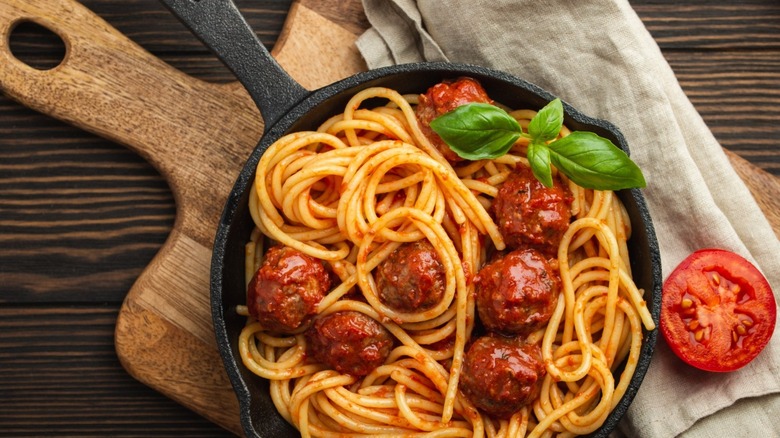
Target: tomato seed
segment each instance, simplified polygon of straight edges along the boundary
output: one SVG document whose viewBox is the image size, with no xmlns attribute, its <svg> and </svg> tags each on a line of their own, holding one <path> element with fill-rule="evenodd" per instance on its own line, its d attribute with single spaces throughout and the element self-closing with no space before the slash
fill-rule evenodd
<svg viewBox="0 0 780 438">
<path fill-rule="evenodd" d="M 775 298 L 767 281 L 756 268 L 743 258 L 732 252 L 711 248 L 696 251 L 676 267 L 663 286 L 661 321 L 662 332 L 672 350 L 685 362 L 702 370 L 723 372 L 736 370 L 753 360 L 768 343 L 774 330 L 777 317 Z"/>
</svg>

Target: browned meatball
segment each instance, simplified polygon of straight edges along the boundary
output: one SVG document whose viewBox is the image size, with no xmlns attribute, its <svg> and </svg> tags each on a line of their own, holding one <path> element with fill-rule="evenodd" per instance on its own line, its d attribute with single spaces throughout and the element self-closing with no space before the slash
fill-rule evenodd
<svg viewBox="0 0 780 438">
<path fill-rule="evenodd" d="M 538 397 L 546 371 L 542 360 L 540 348 L 536 345 L 526 344 L 517 339 L 492 335 L 479 338 L 474 342 L 465 354 L 459 388 L 473 404 L 493 417 L 508 418 L 524 406 L 530 404 Z"/>
<path fill-rule="evenodd" d="M 557 303 L 560 280 L 559 273 L 551 267 L 546 258 L 533 248 L 513 251 L 488 263 L 480 270 L 475 278 L 476 302 L 479 317 L 486 329 L 490 331 L 496 331 L 508 334 L 527 334 L 544 326 L 550 318 Z"/>
<path fill-rule="evenodd" d="M 570 207 L 573 199 L 568 187 L 564 186 L 558 178 L 553 178 L 554 184 L 552 188 L 547 188 L 535 178 L 529 168 L 519 165 L 501 186 L 493 203 L 493 207 L 499 229 L 507 245 L 511 248 L 531 246 L 549 254 L 556 254 L 561 240 L 570 223 L 571 213 Z"/>
<path fill-rule="evenodd" d="M 392 349 L 393 343 L 392 335 L 378 322 L 365 314 L 354 311 L 342 311 L 315 318 L 313 325 L 306 331 L 307 349 L 310 355 L 317 361 L 328 365 L 339 372 L 356 376 L 365 376 L 377 367 L 383 364 Z"/>
<path fill-rule="evenodd" d="M 430 309 L 440 302 L 444 294 L 446 286 L 445 271 L 438 254 L 428 239 L 415 242 L 402 244 L 377 266 L 375 279 L 380 301 L 392 309 L 403 312 L 409 312 Z"/>
<path fill-rule="evenodd" d="M 321 261 L 290 247 L 282 246 L 273 246 L 266 252 L 264 262 L 253 277 L 248 286 L 247 303 L 250 315 L 256 319 L 268 330 L 285 333 L 294 331 L 316 314 L 317 306 L 330 288 L 330 278 Z"/>
<path fill-rule="evenodd" d="M 436 118 L 462 105 L 475 102 L 488 103 L 493 103 L 479 82 L 471 78 L 463 77 L 453 81 L 444 81 L 429 88 L 426 93 L 421 95 L 416 110 L 416 114 L 422 131 L 431 142 L 443 155 L 446 159 L 452 162 L 463 161 L 430 127 L 430 122 Z"/>
</svg>

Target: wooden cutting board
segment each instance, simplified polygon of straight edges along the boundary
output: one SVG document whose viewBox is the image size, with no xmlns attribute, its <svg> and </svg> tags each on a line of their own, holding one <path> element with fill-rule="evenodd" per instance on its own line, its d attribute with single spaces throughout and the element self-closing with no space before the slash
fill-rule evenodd
<svg viewBox="0 0 780 438">
<path fill-rule="evenodd" d="M 262 123 L 258 111 L 240 84 L 210 84 L 186 75 L 155 58 L 74 0 L 6 0 L 0 4 L 0 89 L 11 97 L 32 108 L 122 144 L 144 156 L 165 177 L 175 197 L 177 209 L 176 222 L 166 243 L 129 292 L 117 319 L 115 338 L 118 357 L 130 375 L 231 431 L 241 435 L 237 403 L 216 349 L 211 322 L 209 299 L 209 269 L 213 239 L 222 206 L 242 165 L 262 134 Z M 359 0 L 299 0 L 294 3 L 273 54 L 279 62 L 302 86 L 313 90 L 366 68 L 353 42 L 367 26 Z M 33 21 L 57 33 L 65 41 L 69 54 L 60 66 L 48 71 L 38 71 L 13 59 L 7 46 L 12 23 L 22 19 Z M 735 168 L 751 189 L 775 229 L 780 235 L 780 180 L 727 151 Z"/>
</svg>

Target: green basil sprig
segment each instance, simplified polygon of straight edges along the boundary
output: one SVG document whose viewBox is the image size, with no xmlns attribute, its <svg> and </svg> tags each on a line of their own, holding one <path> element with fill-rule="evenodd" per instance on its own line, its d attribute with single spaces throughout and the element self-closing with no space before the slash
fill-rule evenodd
<svg viewBox="0 0 780 438">
<path fill-rule="evenodd" d="M 512 116 L 496 106 L 482 103 L 472 103 L 461 106 L 433 120 L 429 125 L 459 157 L 470 160 L 491 159 L 504 155 L 521 136 L 530 139 L 527 155 L 533 174 L 544 186 L 553 187 L 551 164 L 581 187 L 599 190 L 615 190 L 646 187 L 646 182 L 640 168 L 625 153 L 608 139 L 586 131 L 576 131 L 561 139 L 556 139 L 563 125 L 563 107 L 560 99 L 555 99 L 539 111 L 530 122 L 526 133 Z"/>
<path fill-rule="evenodd" d="M 485 103 L 470 103 L 459 107 L 431 121 L 430 126 L 462 159 L 475 160 L 496 158 L 507 153 L 511 147 L 522 135 L 522 129 L 518 122 L 503 110 L 493 105 Z"/>
</svg>

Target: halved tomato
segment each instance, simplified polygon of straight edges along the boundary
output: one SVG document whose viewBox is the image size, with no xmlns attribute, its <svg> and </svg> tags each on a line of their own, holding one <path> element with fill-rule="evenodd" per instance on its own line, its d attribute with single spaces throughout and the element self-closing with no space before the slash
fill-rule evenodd
<svg viewBox="0 0 780 438">
<path fill-rule="evenodd" d="M 660 327 L 667 342 L 676 355 L 692 366 L 708 371 L 723 372 L 739 369 L 754 359 L 768 343 L 774 330 L 776 319 L 776 309 L 775 298 L 767 280 L 749 261 L 732 252 L 719 249 L 703 249 L 693 253 L 677 266 L 663 285 L 662 304 Z"/>
</svg>

